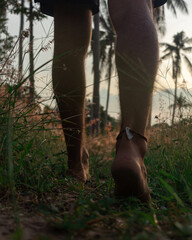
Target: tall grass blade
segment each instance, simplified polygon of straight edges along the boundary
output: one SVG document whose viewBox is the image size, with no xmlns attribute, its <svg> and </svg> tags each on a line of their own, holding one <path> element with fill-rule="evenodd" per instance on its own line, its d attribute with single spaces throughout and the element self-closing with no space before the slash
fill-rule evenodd
<svg viewBox="0 0 192 240">
<path fill-rule="evenodd" d="M 8 114 L 7 131 L 7 151 L 8 167 L 9 189 L 10 187 L 11 198 L 14 210 L 14 217 L 18 226 L 19 226 L 19 217 L 17 213 L 17 207 L 16 196 L 16 192 L 14 178 L 14 172 L 13 155 L 13 121 L 11 109 L 10 108 Z"/>
<path fill-rule="evenodd" d="M 183 202 L 179 196 L 177 194 L 173 188 L 165 181 L 160 177 L 158 177 L 160 181 L 167 191 L 175 198 L 177 202 L 180 206 L 185 207 Z"/>
</svg>

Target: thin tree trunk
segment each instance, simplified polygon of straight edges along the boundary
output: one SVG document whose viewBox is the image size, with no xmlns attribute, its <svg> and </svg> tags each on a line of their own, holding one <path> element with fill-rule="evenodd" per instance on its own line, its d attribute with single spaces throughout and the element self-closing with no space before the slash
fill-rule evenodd
<svg viewBox="0 0 192 240">
<path fill-rule="evenodd" d="M 110 95 L 111 79 L 112 63 L 112 46 L 111 44 L 109 51 L 109 60 L 110 60 L 108 68 L 108 87 L 107 94 L 106 105 L 105 118 L 104 122 L 104 126 L 105 128 L 108 122 L 108 111 L 109 103 Z"/>
<path fill-rule="evenodd" d="M 24 12 L 23 14 L 24 6 L 24 0 L 22 0 L 21 5 L 20 23 L 19 38 L 20 36 L 19 43 L 19 65 L 18 69 L 19 69 L 20 76 L 22 75 L 23 65 L 23 42 L 22 33 L 24 29 Z"/>
<path fill-rule="evenodd" d="M 19 73 L 18 78 L 18 82 L 19 84 L 22 78 L 23 68 L 23 40 L 22 33 L 24 29 L 24 11 L 23 13 L 24 7 L 24 1 L 26 0 L 22 0 L 21 2 L 21 6 L 20 21 L 19 38 L 19 50 L 18 71 Z M 22 88 L 18 89 L 18 95 L 20 99 L 21 96 L 21 89 Z"/>
<path fill-rule="evenodd" d="M 151 128 L 152 116 L 152 102 L 149 110 L 149 114 L 147 124 L 147 129 L 150 129 Z"/>
<path fill-rule="evenodd" d="M 29 98 L 29 102 L 33 102 L 34 100 L 34 91 L 35 93 L 34 88 L 34 62 L 33 45 L 34 38 L 33 31 L 33 0 L 30 0 L 30 6 L 29 19 L 30 39 L 30 43 L 29 45 L 30 49 L 29 53 L 30 69 L 30 77 L 29 79 L 30 83 Z"/>
<path fill-rule="evenodd" d="M 100 81 L 99 62 L 99 51 L 100 53 L 99 44 L 99 14 L 96 14 L 94 17 L 94 26 L 95 30 L 94 39 L 94 48 L 93 55 L 94 73 L 94 80 L 93 99 L 93 104 L 92 119 L 96 121 L 95 122 L 92 126 L 92 135 L 96 135 L 96 137 L 99 133 L 100 127 L 100 120 L 99 122 L 100 116 L 100 104 L 99 89 Z"/>
</svg>

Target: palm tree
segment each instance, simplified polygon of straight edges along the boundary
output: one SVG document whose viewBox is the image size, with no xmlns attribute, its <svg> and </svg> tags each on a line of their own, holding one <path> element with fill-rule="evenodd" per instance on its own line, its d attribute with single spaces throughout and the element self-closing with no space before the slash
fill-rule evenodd
<svg viewBox="0 0 192 240">
<path fill-rule="evenodd" d="M 0 3 L 0 61 L 2 61 L 7 58 L 7 53 L 11 50 L 14 44 L 14 37 L 10 36 L 9 31 L 8 33 L 7 21 L 8 21 L 7 17 L 8 7 L 10 3 L 10 1 L 1 0 Z"/>
<path fill-rule="evenodd" d="M 178 10 L 185 14 L 188 14 L 188 9 L 187 5 L 186 0 L 167 0 L 167 1 L 166 5 L 168 9 L 172 12 L 175 17 L 177 17 L 177 10 Z M 166 31 L 166 27 L 165 12 L 165 5 L 164 5 L 159 8 L 156 8 L 154 11 L 154 15 L 155 23 L 156 21 L 160 34 L 161 32 L 163 36 L 164 35 Z"/>
<path fill-rule="evenodd" d="M 181 119 L 183 117 L 183 113 L 184 109 L 186 109 L 192 107 L 192 104 L 187 101 L 186 98 L 186 96 L 185 98 L 181 92 L 179 97 L 177 97 L 176 102 L 176 109 L 178 109 L 178 114 Z M 172 104 L 168 107 L 171 108 L 175 105 L 173 104 Z"/>
<path fill-rule="evenodd" d="M 107 124 L 108 119 L 108 112 L 110 93 L 111 79 L 112 73 L 114 69 L 115 61 L 114 54 L 115 56 L 115 35 L 113 31 L 113 29 L 107 9 L 107 5 L 105 0 L 101 0 L 101 9 L 100 22 L 103 33 L 101 36 L 100 43 L 101 48 L 100 55 L 100 65 L 101 73 L 104 68 L 107 69 L 106 72 L 106 77 L 108 81 L 107 96 L 106 102 L 105 115 L 104 126 L 108 125 Z"/>
<path fill-rule="evenodd" d="M 175 85 L 174 96 L 174 100 L 172 118 L 172 125 L 174 124 L 175 112 L 177 104 L 177 97 L 178 79 L 181 75 L 181 71 L 182 61 L 184 61 L 185 62 L 191 74 L 192 74 L 192 64 L 190 60 L 187 56 L 186 53 L 192 52 L 192 46 L 190 45 L 188 45 L 192 43 L 192 38 L 190 38 L 186 37 L 184 32 L 182 31 L 173 36 L 173 43 L 172 45 L 168 43 L 162 43 L 161 46 L 165 47 L 164 52 L 163 50 L 164 54 L 162 57 L 162 59 L 166 59 L 171 57 L 172 61 L 172 77 L 174 81 Z"/>
</svg>

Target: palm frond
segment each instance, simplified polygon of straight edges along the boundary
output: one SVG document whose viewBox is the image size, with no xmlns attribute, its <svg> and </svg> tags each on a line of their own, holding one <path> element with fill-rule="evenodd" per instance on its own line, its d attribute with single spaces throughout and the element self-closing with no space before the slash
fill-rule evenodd
<svg viewBox="0 0 192 240">
<path fill-rule="evenodd" d="M 186 37 L 184 41 L 186 42 L 184 43 L 191 44 L 192 44 L 192 38 L 190 38 Z"/>
<path fill-rule="evenodd" d="M 186 1 L 184 0 L 174 0 L 174 3 L 177 9 L 178 9 L 183 13 L 188 14 L 188 10 Z"/>
<path fill-rule="evenodd" d="M 171 10 L 172 13 L 176 16 L 177 16 L 177 14 L 176 10 L 175 5 L 172 0 L 168 0 L 167 3 L 167 8 Z M 176 0 L 176 1 L 177 1 L 178 0 Z"/>
<path fill-rule="evenodd" d="M 177 48 L 177 47 L 173 45 L 167 44 L 166 48 L 163 50 L 164 53 L 169 52 L 173 52 L 171 53 L 176 52 Z"/>
<path fill-rule="evenodd" d="M 177 9 L 181 11 L 183 13 L 188 14 L 188 9 L 187 4 L 185 0 L 167 0 L 167 4 L 168 10 L 169 8 L 176 17 L 177 15 Z"/>
<path fill-rule="evenodd" d="M 161 60 L 165 60 L 171 57 L 172 53 L 173 52 L 168 52 L 168 53 L 162 56 L 161 59 Z"/>
<path fill-rule="evenodd" d="M 185 55 L 183 55 L 183 57 L 188 69 L 192 76 L 192 63 L 189 58 Z"/>
<path fill-rule="evenodd" d="M 163 47 L 169 48 L 172 49 L 170 48 L 175 48 L 175 46 L 168 43 L 167 43 L 161 42 L 163 43 L 158 44 Z"/>
<path fill-rule="evenodd" d="M 101 40 L 103 41 L 100 41 L 100 65 L 102 71 L 103 69 L 106 61 L 106 57 L 108 53 L 108 50 L 105 40 Z"/>
<path fill-rule="evenodd" d="M 104 17 L 103 14 L 100 14 L 100 21 L 101 25 L 104 29 L 104 30 L 108 32 L 111 31 L 111 26 L 107 24 L 107 22 Z"/>
<path fill-rule="evenodd" d="M 182 50 L 185 52 L 190 53 L 192 52 L 192 47 L 184 47 Z"/>
</svg>

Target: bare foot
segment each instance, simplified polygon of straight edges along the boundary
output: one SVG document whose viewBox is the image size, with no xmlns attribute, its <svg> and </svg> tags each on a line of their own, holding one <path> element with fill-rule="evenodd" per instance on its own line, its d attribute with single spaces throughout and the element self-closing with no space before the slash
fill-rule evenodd
<svg viewBox="0 0 192 240">
<path fill-rule="evenodd" d="M 147 176 L 146 169 L 144 163 L 144 157 L 147 150 L 147 144 L 145 140 L 139 136 L 135 134 L 133 138 L 130 141 L 127 137 L 125 132 L 120 139 L 118 139 L 116 148 L 117 148 L 116 156 L 111 169 L 112 175 L 114 179 L 115 183 L 115 194 L 123 196 L 134 196 L 138 198 L 144 202 L 150 202 L 151 200 L 150 193 L 147 182 Z"/>
<path fill-rule="evenodd" d="M 74 164 L 70 164 L 69 169 L 67 171 L 67 175 L 75 178 L 81 182 L 85 183 L 86 181 L 90 180 L 89 167 L 89 156 L 88 152 L 86 148 L 83 148 L 82 159 L 82 161 Z"/>
</svg>

